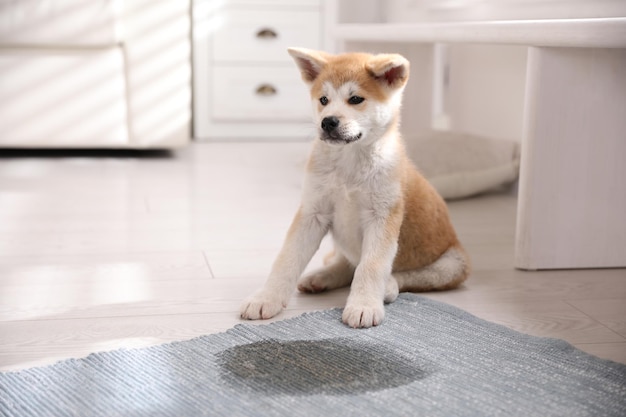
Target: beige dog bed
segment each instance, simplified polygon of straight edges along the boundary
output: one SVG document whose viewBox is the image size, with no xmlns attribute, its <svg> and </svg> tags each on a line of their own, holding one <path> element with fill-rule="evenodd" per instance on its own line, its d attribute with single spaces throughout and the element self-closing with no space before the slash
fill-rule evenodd
<svg viewBox="0 0 626 417">
<path fill-rule="evenodd" d="M 418 138 L 407 138 L 406 142 L 409 154 L 420 170 L 445 199 L 457 199 L 483 193 L 513 183 L 519 176 L 520 146 L 517 142 L 452 132 L 434 132 Z"/>
</svg>

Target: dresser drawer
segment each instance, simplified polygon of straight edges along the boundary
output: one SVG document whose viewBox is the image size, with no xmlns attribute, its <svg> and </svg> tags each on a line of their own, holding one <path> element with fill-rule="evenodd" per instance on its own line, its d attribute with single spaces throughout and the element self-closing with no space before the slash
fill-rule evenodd
<svg viewBox="0 0 626 417">
<path fill-rule="evenodd" d="M 307 122 L 311 120 L 312 110 L 310 96 L 308 90 L 300 78 L 300 74 L 294 63 L 294 66 L 260 67 L 262 68 L 217 66 L 213 69 L 212 86 L 212 92 L 213 100 L 210 111 L 213 119 L 217 121 L 237 121 L 272 122 L 276 121 Z"/>
<path fill-rule="evenodd" d="M 304 47 L 314 49 L 321 49 L 320 11 L 309 8 L 296 8 L 292 11 L 278 10 L 242 10 L 234 8 L 225 8 L 222 13 L 219 26 L 213 34 L 212 55 L 213 60 L 219 62 L 248 62 L 252 61 L 269 62 L 286 62 L 291 60 L 286 51 L 288 47 Z"/>
</svg>

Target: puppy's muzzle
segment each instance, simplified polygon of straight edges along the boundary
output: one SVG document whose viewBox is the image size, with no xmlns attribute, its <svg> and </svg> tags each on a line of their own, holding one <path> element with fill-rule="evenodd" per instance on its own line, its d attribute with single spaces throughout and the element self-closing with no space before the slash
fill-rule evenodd
<svg viewBox="0 0 626 417">
<path fill-rule="evenodd" d="M 340 122 L 338 118 L 334 116 L 330 116 L 324 118 L 321 123 L 321 129 L 327 133 L 331 133 L 333 131 L 339 126 Z"/>
</svg>

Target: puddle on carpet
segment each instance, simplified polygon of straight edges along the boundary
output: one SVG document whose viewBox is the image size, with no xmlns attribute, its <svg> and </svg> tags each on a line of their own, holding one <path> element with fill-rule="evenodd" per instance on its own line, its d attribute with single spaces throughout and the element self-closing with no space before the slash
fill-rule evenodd
<svg viewBox="0 0 626 417">
<path fill-rule="evenodd" d="M 264 341 L 234 347 L 218 353 L 218 359 L 221 369 L 220 378 L 232 388 L 240 390 L 244 387 L 252 391 L 270 395 L 312 395 L 316 394 L 351 395 L 399 387 L 424 378 L 432 372 L 426 364 L 408 360 L 379 345 L 364 347 L 355 346 L 354 342 L 347 339 L 328 339 L 315 341 Z"/>
</svg>

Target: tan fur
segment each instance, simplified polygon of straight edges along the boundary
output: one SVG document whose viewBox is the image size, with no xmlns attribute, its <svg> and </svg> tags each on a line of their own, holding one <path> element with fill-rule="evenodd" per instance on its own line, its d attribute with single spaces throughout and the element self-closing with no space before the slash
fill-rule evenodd
<svg viewBox="0 0 626 417">
<path fill-rule="evenodd" d="M 241 316 L 250 319 L 271 317 L 279 312 L 286 303 L 300 275 L 326 233 L 332 233 L 336 249 L 325 258 L 324 267 L 301 278 L 296 286 L 302 292 L 318 292 L 349 285 L 351 289 L 342 317 L 344 322 L 353 327 L 368 327 L 378 325 L 384 317 L 383 302 L 393 302 L 400 291 L 428 291 L 457 288 L 467 277 L 470 270 L 469 260 L 455 233 L 444 201 L 414 166 L 407 156 L 399 131 L 401 95 L 409 74 L 409 62 L 397 54 L 372 55 L 359 53 L 336 55 L 302 49 L 289 49 L 300 69 L 303 80 L 309 85 L 320 132 L 320 140 L 315 142 L 308 162 L 302 205 L 294 219 L 281 252 L 264 287 L 243 304 Z"/>
<path fill-rule="evenodd" d="M 350 56 L 342 55 L 332 57 L 328 57 L 326 66 L 323 72 L 315 80 L 311 88 L 311 93 L 312 97 L 317 98 L 321 96 L 321 88 L 325 82 L 330 81 L 333 86 L 337 87 L 349 81 L 353 81 L 360 85 L 364 92 L 367 92 L 367 97 L 381 101 L 385 101 L 387 96 L 380 84 L 373 78 L 369 74 L 366 69 L 369 54 L 351 54 Z"/>
<path fill-rule="evenodd" d="M 441 197 L 407 159 L 405 163 L 403 182 L 404 198 L 405 207 L 402 227 L 399 240 L 399 249 L 394 264 L 394 271 L 401 271 L 420 268 L 433 262 L 450 247 L 458 244 L 458 239 L 450 221 L 445 203 Z"/>
</svg>

